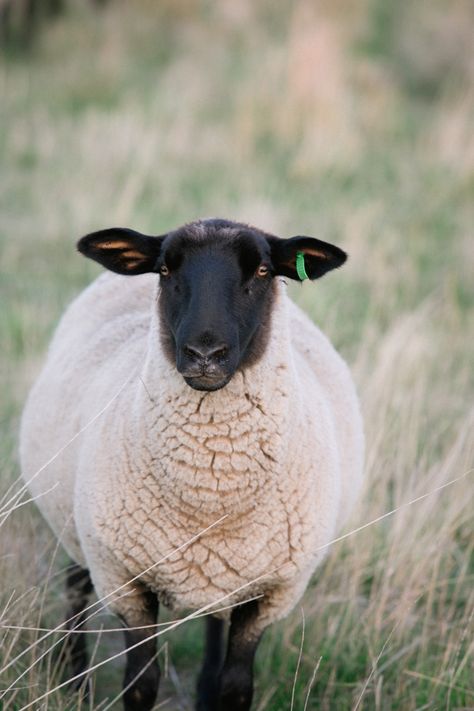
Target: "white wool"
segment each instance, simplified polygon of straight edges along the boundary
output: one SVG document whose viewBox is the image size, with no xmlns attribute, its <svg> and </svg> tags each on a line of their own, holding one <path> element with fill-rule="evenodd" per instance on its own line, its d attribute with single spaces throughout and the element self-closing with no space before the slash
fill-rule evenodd
<svg viewBox="0 0 474 711">
<path fill-rule="evenodd" d="M 52 489 L 37 501 L 40 510 L 73 559 L 89 569 L 99 597 L 107 595 L 148 569 L 139 579 L 171 606 L 195 610 L 221 601 L 224 606 L 261 594 L 261 627 L 286 615 L 293 608 L 357 497 L 362 475 L 363 437 L 359 407 L 348 368 L 326 338 L 287 296 L 284 284 L 278 279 L 268 346 L 262 358 L 253 366 L 237 372 L 226 387 L 213 393 L 192 390 L 164 356 L 160 345 L 157 275 L 123 277 L 108 273 L 101 276 L 72 303 L 62 320 L 51 344 L 46 365 L 30 395 L 22 420 L 21 455 L 23 476 L 27 482 L 44 463 L 94 417 L 126 383 L 109 407 L 28 485 L 34 497 Z M 125 595 L 110 604 L 130 624 L 139 619 L 136 582 Z M 223 517 L 222 521 L 200 536 L 196 535 Z"/>
</svg>

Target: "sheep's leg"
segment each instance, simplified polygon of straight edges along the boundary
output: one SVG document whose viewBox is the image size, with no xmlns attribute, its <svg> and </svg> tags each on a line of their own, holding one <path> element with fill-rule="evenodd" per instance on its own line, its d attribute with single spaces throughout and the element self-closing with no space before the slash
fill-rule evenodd
<svg viewBox="0 0 474 711">
<path fill-rule="evenodd" d="M 259 616 L 259 608 L 258 601 L 252 601 L 234 608 L 232 613 L 229 634 L 227 653 L 221 676 L 218 707 L 219 711 L 248 711 L 251 705 L 253 693 L 253 666 L 255 654 L 264 629 Z"/>
<path fill-rule="evenodd" d="M 217 701 L 219 685 L 219 678 L 222 666 L 223 658 L 223 642 L 224 620 L 211 616 L 206 616 L 206 626 L 205 649 L 203 665 L 198 679 L 197 690 L 197 711 L 217 711 Z"/>
<path fill-rule="evenodd" d="M 68 602 L 68 607 L 65 628 L 71 631 L 64 640 L 62 651 L 62 656 L 72 671 L 72 677 L 82 674 L 79 678 L 71 682 L 71 686 L 75 689 L 79 689 L 85 682 L 87 678 L 83 673 L 87 670 L 88 664 L 87 648 L 85 635 L 76 633 L 85 625 L 85 615 L 84 610 L 87 605 L 89 597 L 93 589 L 89 571 L 74 563 L 68 570 L 66 581 L 66 594 Z"/>
<path fill-rule="evenodd" d="M 135 629 L 138 627 L 155 625 L 158 618 L 159 605 L 156 595 L 150 592 L 142 592 L 140 604 L 134 607 L 140 612 L 133 614 L 133 618 L 124 615 L 124 620 L 130 629 L 125 628 L 124 632 L 127 650 L 127 658 L 123 687 L 124 711 L 149 711 L 153 706 L 158 691 L 160 676 L 160 670 L 156 658 L 156 628 L 152 627 L 148 629 Z"/>
</svg>

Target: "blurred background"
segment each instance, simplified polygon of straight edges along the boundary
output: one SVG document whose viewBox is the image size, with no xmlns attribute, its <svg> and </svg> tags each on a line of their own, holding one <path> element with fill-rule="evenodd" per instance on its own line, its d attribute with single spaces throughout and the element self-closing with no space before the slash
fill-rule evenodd
<svg viewBox="0 0 474 711">
<path fill-rule="evenodd" d="M 0 707 L 22 709 L 49 690 L 48 711 L 91 707 L 54 688 L 63 678 L 56 658 L 58 634 L 40 638 L 62 619 L 65 557 L 33 507 L 18 492 L 17 433 L 22 405 L 62 310 L 100 270 L 76 254 L 75 243 L 82 234 L 113 225 L 158 234 L 198 217 L 217 216 L 249 222 L 283 237 L 302 233 L 337 243 L 351 255 L 346 267 L 318 283 L 291 287 L 292 294 L 331 338 L 353 369 L 362 400 L 367 434 L 367 485 L 348 532 L 396 508 L 394 514 L 335 544 L 298 610 L 267 634 L 257 659 L 256 710 L 286 709 L 466 709 L 474 707 L 473 660 L 474 577 L 472 515 L 473 508 L 474 142 L 474 6 L 471 0 L 352 0 L 271 2 L 267 0 L 0 0 L 0 467 Z M 165 709 L 191 709 L 201 643 L 200 622 L 192 622 L 163 637 L 162 662 L 166 671 L 159 702 Z M 103 665 L 95 678 L 93 709 L 119 708 L 121 659 Z M 120 634 L 104 632 L 89 638 L 96 659 L 104 661 L 122 648 Z M 118 626 L 102 614 L 89 627 Z"/>
</svg>

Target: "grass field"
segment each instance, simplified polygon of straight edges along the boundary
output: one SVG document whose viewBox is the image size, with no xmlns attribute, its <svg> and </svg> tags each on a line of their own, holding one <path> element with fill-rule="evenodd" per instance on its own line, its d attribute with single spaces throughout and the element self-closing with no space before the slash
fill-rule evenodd
<svg viewBox="0 0 474 711">
<path fill-rule="evenodd" d="M 247 221 L 280 235 L 307 234 L 340 244 L 351 256 L 343 270 L 315 284 L 292 288 L 294 297 L 329 335 L 352 367 L 362 401 L 367 435 L 366 488 L 343 539 L 335 543 L 297 610 L 267 633 L 258 654 L 255 710 L 474 710 L 473 660 L 474 574 L 473 556 L 474 354 L 474 63 L 469 41 L 474 23 L 471 3 L 460 0 L 408 4 L 389 0 L 281 3 L 181 0 L 115 2 L 101 11 L 73 2 L 67 14 L 43 29 L 33 49 L 0 57 L 0 388 L 0 709 L 7 711 L 29 708 L 53 711 L 91 707 L 62 691 L 52 691 L 62 680 L 54 644 L 61 636 L 34 631 L 56 627 L 63 615 L 62 583 L 67 560 L 31 503 L 13 495 L 18 489 L 17 434 L 22 402 L 40 366 L 53 329 L 66 304 L 99 272 L 75 253 L 74 242 L 86 232 L 116 224 L 158 234 L 193 218 L 214 215 Z M 192 709 L 194 676 L 201 648 L 200 621 L 191 621 L 162 636 L 161 660 L 166 672 L 158 703 L 167 709 Z M 122 658 L 103 664 L 95 678 L 94 709 L 118 709 Z M 119 632 L 89 635 L 95 659 L 104 661 L 122 649 Z M 91 619 L 90 628 L 116 627 L 118 622 L 102 613 Z"/>
</svg>

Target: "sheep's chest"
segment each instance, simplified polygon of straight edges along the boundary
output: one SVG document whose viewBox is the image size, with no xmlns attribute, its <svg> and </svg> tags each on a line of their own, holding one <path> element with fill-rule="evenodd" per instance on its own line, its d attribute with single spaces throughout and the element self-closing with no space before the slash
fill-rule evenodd
<svg viewBox="0 0 474 711">
<path fill-rule="evenodd" d="M 133 576 L 145 568 L 152 568 L 142 579 L 160 594 L 167 603 L 179 607 L 198 608 L 218 602 L 223 606 L 259 593 L 274 584 L 294 575 L 303 562 L 304 551 L 310 548 L 301 518 L 306 506 L 296 505 L 305 495 L 281 469 L 285 467 L 281 438 L 268 428 L 267 418 L 243 417 L 235 417 L 229 422 L 207 423 L 205 431 L 189 422 L 179 425 L 168 425 L 155 446 L 146 451 L 140 463 L 140 486 L 128 493 L 122 504 L 127 512 L 124 520 L 132 518 L 138 525 L 122 529 L 120 536 L 125 563 Z M 285 490 L 280 489 L 281 482 L 285 482 Z"/>
<path fill-rule="evenodd" d="M 161 506 L 157 507 L 154 520 L 142 517 L 140 535 L 131 537 L 123 548 L 123 557 L 132 577 L 145 568 L 151 568 L 142 578 L 170 606 L 195 609 L 213 604 L 224 607 L 232 602 L 247 599 L 296 574 L 303 551 L 299 521 L 294 520 L 294 514 L 274 501 L 271 511 L 266 506 L 256 506 L 254 510 L 219 516 L 196 516 L 185 521 L 183 513 Z"/>
</svg>

